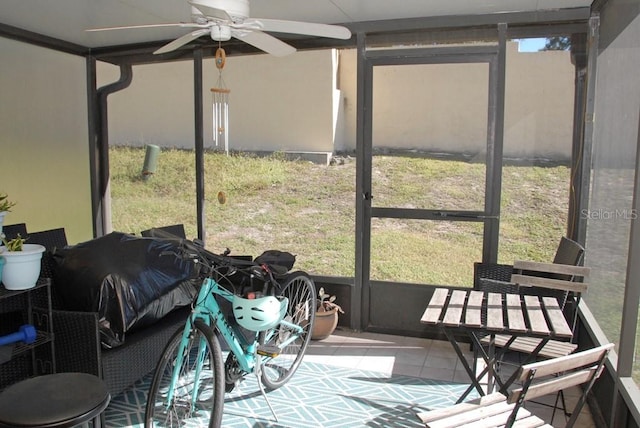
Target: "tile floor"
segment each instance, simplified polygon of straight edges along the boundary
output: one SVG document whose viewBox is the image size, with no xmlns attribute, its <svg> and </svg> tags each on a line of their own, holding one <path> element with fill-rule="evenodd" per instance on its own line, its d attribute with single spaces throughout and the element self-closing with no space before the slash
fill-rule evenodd
<svg viewBox="0 0 640 428">
<path fill-rule="evenodd" d="M 383 372 L 387 374 L 397 374 L 464 383 L 470 382 L 468 376 L 449 342 L 445 341 L 352 331 L 340 329 L 328 338 L 320 341 L 312 341 L 304 360 L 331 365 Z M 565 420 L 561 413 L 556 413 L 553 423 L 551 423 L 552 408 L 547 406 L 528 402 L 525 407 L 554 426 L 564 426 Z M 595 428 L 589 409 L 585 405 L 575 426 L 582 428 Z M 565 395 L 569 409 L 579 395 L 579 391 L 568 391 Z M 470 361 L 473 357 L 471 351 L 462 347 Z M 548 397 L 547 403 L 552 402 L 554 397 Z"/>
</svg>

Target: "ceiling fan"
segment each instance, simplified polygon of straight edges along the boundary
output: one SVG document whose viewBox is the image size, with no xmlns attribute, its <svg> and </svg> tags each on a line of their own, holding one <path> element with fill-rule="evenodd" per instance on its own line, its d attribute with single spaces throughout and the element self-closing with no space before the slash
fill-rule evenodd
<svg viewBox="0 0 640 428">
<path fill-rule="evenodd" d="M 296 51 L 294 47 L 265 32 L 288 33 L 300 34 L 348 40 L 352 34 L 347 28 L 342 26 L 295 21 L 253 18 L 249 18 L 249 0 L 188 0 L 187 3 L 191 5 L 192 11 L 191 16 L 192 22 L 140 25 L 91 29 L 86 31 L 105 31 L 123 29 L 178 26 L 177 27 L 196 28 L 191 32 L 172 41 L 155 51 L 154 54 L 161 54 L 173 51 L 204 35 L 209 35 L 215 41 L 227 41 L 234 37 L 270 54 L 277 56 L 283 56 L 288 55 Z"/>
</svg>

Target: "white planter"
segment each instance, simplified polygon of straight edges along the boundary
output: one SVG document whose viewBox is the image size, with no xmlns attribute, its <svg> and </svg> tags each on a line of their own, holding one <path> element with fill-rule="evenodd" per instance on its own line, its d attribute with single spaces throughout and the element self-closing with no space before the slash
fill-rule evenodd
<svg viewBox="0 0 640 428">
<path fill-rule="evenodd" d="M 2 282 L 7 290 L 22 290 L 34 287 L 40 274 L 42 254 L 45 250 L 44 246 L 37 244 L 23 244 L 23 251 L 7 251 L 5 247 L 0 247 L 0 255 L 5 261 L 2 271 Z"/>
</svg>

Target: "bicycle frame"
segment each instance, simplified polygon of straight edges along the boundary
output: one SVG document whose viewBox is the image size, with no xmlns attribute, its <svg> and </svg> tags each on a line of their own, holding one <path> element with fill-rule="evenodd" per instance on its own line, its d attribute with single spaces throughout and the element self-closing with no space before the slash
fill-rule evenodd
<svg viewBox="0 0 640 428">
<path fill-rule="evenodd" d="M 241 369 L 247 373 L 253 373 L 259 360 L 257 356 L 257 344 L 259 332 L 254 332 L 253 339 L 250 343 L 239 329 L 240 327 L 229 324 L 215 296 L 220 296 L 231 303 L 235 295 L 224 288 L 212 278 L 206 278 L 203 282 L 183 332 L 176 363 L 177 368 L 182 367 L 185 349 L 188 343 L 190 333 L 196 320 L 201 320 L 210 327 L 214 326 L 216 330 L 220 333 L 234 355 Z M 296 340 L 299 335 L 303 333 L 303 329 L 298 325 L 282 319 L 279 324 L 279 328 L 285 327 L 294 333 L 278 345 L 281 349 Z M 194 381 L 194 390 L 198 391 L 198 384 L 205 357 L 204 353 L 205 347 L 200 344 L 198 352 L 196 374 Z M 174 386 L 178 383 L 179 370 L 174 370 L 167 400 L 167 405 L 172 402 Z M 191 404 L 193 410 L 196 400 L 195 395 Z M 277 328 L 271 331 L 277 332 Z M 266 356 L 267 360 L 271 358 Z"/>
</svg>

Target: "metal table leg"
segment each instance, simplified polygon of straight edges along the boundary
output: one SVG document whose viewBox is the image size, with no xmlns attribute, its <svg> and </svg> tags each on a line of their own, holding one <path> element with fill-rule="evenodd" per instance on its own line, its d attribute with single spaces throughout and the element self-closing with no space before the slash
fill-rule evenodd
<svg viewBox="0 0 640 428">
<path fill-rule="evenodd" d="M 449 341 L 466 371 L 472 383 L 462 394 L 457 401 L 457 403 L 461 403 L 471 392 L 475 388 L 481 396 L 487 395 L 486 394 L 481 385 L 480 380 L 487 372 L 489 370 L 493 373 L 492 369 L 493 365 L 491 358 L 480 345 L 479 349 L 483 359 L 486 362 L 487 366 L 477 377 L 474 370 L 470 366 L 461 350 L 459 345 L 452 333 L 447 328 L 442 330 Z M 470 336 L 474 342 L 474 347 L 481 344 L 475 335 L 469 332 Z M 474 363 L 474 369 L 475 367 L 475 361 Z"/>
</svg>

